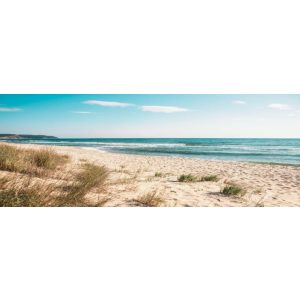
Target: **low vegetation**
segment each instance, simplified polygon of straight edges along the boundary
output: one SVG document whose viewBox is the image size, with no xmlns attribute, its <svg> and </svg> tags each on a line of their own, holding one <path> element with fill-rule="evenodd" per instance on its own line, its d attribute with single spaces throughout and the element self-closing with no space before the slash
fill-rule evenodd
<svg viewBox="0 0 300 300">
<path fill-rule="evenodd" d="M 20 156 L 21 151 L 20 151 L 15 147 L 14 147 L 7 145 L 0 145 L 0 170 L 4 171 L 19 172 L 23 171 L 25 168 L 24 162 L 22 165 L 21 162 L 21 154 Z"/>
<path fill-rule="evenodd" d="M 265 207 L 263 200 L 258 201 L 256 204 L 255 202 L 255 207 Z"/>
<path fill-rule="evenodd" d="M 201 179 L 202 182 L 217 182 L 219 180 L 218 176 L 214 175 L 210 175 L 206 176 L 203 176 Z"/>
<path fill-rule="evenodd" d="M 87 203 L 86 195 L 95 189 L 99 192 L 104 190 L 108 173 L 105 167 L 88 164 L 84 166 L 82 171 L 78 173 L 73 183 L 69 186 L 68 181 L 63 181 L 59 184 L 55 183 L 49 183 L 46 179 L 41 180 L 31 177 L 20 177 L 16 175 L 11 176 L 8 178 L 0 180 L 0 207 L 29 207 L 52 206 L 58 207 L 61 206 L 100 206 L 106 202 L 104 201 L 98 201 L 94 204 Z"/>
<path fill-rule="evenodd" d="M 64 164 L 68 161 L 68 156 L 62 155 L 57 154 L 56 152 L 51 149 L 42 149 L 40 150 L 35 150 L 29 151 L 29 160 L 31 164 L 39 168 L 43 168 L 49 170 L 53 170 L 60 165 Z"/>
<path fill-rule="evenodd" d="M 62 177 L 58 180 L 46 178 L 42 179 L 38 175 L 45 174 L 68 162 L 68 156 L 59 155 L 51 149 L 32 150 L 22 149 L 13 146 L 5 145 L 0 145 L 0 170 L 9 172 L 11 173 L 0 179 L 0 207 L 28 207 L 51 206 L 99 206 L 106 202 L 99 199 L 98 204 L 87 204 L 87 195 L 94 190 L 99 193 L 104 192 L 109 172 L 104 166 L 99 166 L 88 163 L 83 164 L 81 170 L 74 175 L 62 173 Z"/>
<path fill-rule="evenodd" d="M 57 205 L 62 206 L 80 206 L 84 204 L 83 200 L 89 192 L 97 188 L 98 192 L 103 192 L 105 188 L 107 179 L 109 174 L 108 170 L 103 166 L 99 166 L 88 163 L 82 166 L 82 170 L 75 176 L 75 180 L 71 185 L 64 187 L 65 193 L 58 198 Z"/>
<path fill-rule="evenodd" d="M 154 176 L 157 177 L 162 177 L 164 175 L 160 172 L 156 172 Z"/>
<path fill-rule="evenodd" d="M 163 200 L 157 191 L 152 191 L 142 196 L 138 199 L 134 201 L 134 206 L 151 207 L 158 207 L 162 205 L 163 204 Z"/>
<path fill-rule="evenodd" d="M 178 178 L 179 183 L 180 182 L 195 182 L 199 181 L 198 177 L 195 176 L 191 174 L 187 174 L 187 175 L 184 174 L 182 175 Z"/>
<path fill-rule="evenodd" d="M 60 155 L 51 149 L 32 150 L 26 149 L 21 149 L 17 147 L 3 144 L 4 145 L 0 145 L 0 170 L 5 171 L 14 172 L 32 175 L 41 175 L 47 171 L 51 170 L 55 170 L 59 165 L 65 164 L 68 160 L 68 156 Z"/>
<path fill-rule="evenodd" d="M 227 196 L 241 196 L 245 195 L 246 191 L 245 189 L 238 185 L 233 183 L 231 184 L 227 184 L 221 191 L 221 193 Z"/>
<path fill-rule="evenodd" d="M 55 191 L 55 187 L 50 184 L 46 184 L 46 181 L 39 182 L 35 181 L 30 177 L 26 178 L 22 177 L 18 177 L 17 175 L 13 175 L 0 180 L 0 207 L 34 207 L 49 206 L 49 203 L 54 196 Z"/>
</svg>

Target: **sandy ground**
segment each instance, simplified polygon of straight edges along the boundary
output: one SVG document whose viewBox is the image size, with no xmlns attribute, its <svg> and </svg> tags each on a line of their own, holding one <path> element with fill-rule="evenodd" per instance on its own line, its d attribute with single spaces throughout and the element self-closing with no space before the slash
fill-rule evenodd
<svg viewBox="0 0 300 300">
<path fill-rule="evenodd" d="M 110 198 L 105 206 L 128 206 L 129 201 L 156 190 L 164 200 L 164 206 L 185 206 L 198 207 L 217 206 L 221 207 L 244 206 L 300 206 L 300 167 L 279 165 L 259 164 L 239 162 L 217 161 L 183 158 L 160 156 L 131 155 L 111 153 L 88 148 L 64 147 L 52 147 L 59 153 L 71 156 L 71 164 L 67 167 L 73 169 L 84 162 L 91 162 L 98 165 L 104 165 L 110 170 L 109 183 L 105 197 Z M 238 197 L 223 196 L 220 192 L 228 180 L 244 187 L 247 192 L 244 196 Z M 184 183 L 178 182 L 178 177 L 183 174 L 192 174 L 198 176 L 216 175 L 220 178 L 218 182 L 206 182 Z M 46 146 L 34 145 L 18 145 L 23 148 L 41 148 Z M 161 173 L 159 178 L 155 173 Z"/>
</svg>

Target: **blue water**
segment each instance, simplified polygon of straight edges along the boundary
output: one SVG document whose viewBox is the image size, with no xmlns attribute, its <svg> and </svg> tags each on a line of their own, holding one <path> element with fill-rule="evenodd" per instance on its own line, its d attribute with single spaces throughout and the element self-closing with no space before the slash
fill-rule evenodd
<svg viewBox="0 0 300 300">
<path fill-rule="evenodd" d="M 113 152 L 135 154 L 162 155 L 188 157 L 203 159 L 214 159 L 238 161 L 245 161 L 294 164 L 300 164 L 300 139 L 223 139 L 205 138 L 193 139 L 185 138 L 163 139 L 109 139 L 95 138 L 85 139 L 77 138 L 73 139 L 64 138 L 60 139 L 23 139 L 11 140 L 9 142 L 53 145 L 67 146 L 90 147 Z"/>
</svg>

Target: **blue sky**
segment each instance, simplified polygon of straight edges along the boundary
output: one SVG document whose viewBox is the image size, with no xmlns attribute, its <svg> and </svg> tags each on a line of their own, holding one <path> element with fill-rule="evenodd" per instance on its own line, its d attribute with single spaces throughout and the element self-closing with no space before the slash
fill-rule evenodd
<svg viewBox="0 0 300 300">
<path fill-rule="evenodd" d="M 54 135 L 60 137 L 281 137 L 300 138 L 300 95 L 0 95 L 0 133 L 37 134 Z"/>
</svg>

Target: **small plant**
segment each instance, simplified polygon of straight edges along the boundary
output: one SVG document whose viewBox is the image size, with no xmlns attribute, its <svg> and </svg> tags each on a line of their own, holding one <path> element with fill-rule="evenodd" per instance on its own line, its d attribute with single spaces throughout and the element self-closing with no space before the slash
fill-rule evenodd
<svg viewBox="0 0 300 300">
<path fill-rule="evenodd" d="M 197 177 L 191 174 L 187 174 L 187 175 L 184 174 L 182 175 L 178 178 L 179 183 L 180 182 L 195 182 L 199 181 Z"/>
<path fill-rule="evenodd" d="M 150 192 L 144 195 L 138 199 L 134 201 L 135 205 L 134 206 L 152 207 L 157 207 L 162 205 L 163 201 L 159 194 L 158 195 L 157 191 L 152 191 L 154 192 Z"/>
<path fill-rule="evenodd" d="M 219 180 L 218 176 L 214 175 L 211 175 L 207 176 L 203 176 L 201 179 L 202 182 L 217 182 Z"/>
<path fill-rule="evenodd" d="M 164 175 L 160 172 L 156 172 L 154 176 L 157 177 L 162 177 Z"/>
<path fill-rule="evenodd" d="M 241 196 L 245 195 L 246 191 L 241 187 L 235 184 L 228 184 L 222 189 L 221 193 L 227 196 Z"/>
<path fill-rule="evenodd" d="M 263 200 L 258 201 L 255 205 L 255 207 L 264 207 L 265 206 Z"/>
</svg>

